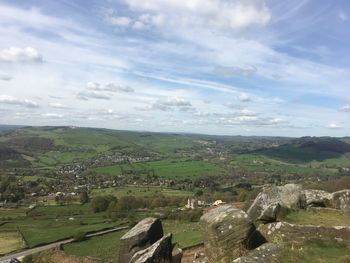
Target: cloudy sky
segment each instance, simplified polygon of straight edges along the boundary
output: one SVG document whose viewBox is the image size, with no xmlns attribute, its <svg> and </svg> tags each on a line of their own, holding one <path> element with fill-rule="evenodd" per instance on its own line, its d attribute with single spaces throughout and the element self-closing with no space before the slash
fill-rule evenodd
<svg viewBox="0 0 350 263">
<path fill-rule="evenodd" d="M 71 125 L 120 129 L 240 135 L 279 135 L 286 136 L 321 135 L 350 136 L 350 3 L 346 0 L 173 0 L 39 0 L 32 1 L 0 0 L 0 123 L 34 125 Z"/>
</svg>

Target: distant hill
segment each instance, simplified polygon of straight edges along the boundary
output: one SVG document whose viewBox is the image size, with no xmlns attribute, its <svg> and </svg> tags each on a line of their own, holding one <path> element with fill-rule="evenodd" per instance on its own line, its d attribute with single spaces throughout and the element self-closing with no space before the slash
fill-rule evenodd
<svg viewBox="0 0 350 263">
<path fill-rule="evenodd" d="M 15 130 L 19 128 L 21 128 L 25 126 L 17 125 L 6 125 L 0 124 L 0 133 L 3 132 Z"/>
<path fill-rule="evenodd" d="M 350 144 L 340 139 L 335 138 L 331 137 L 304 137 L 295 139 L 288 143 L 273 148 L 258 150 L 254 152 L 267 156 L 271 158 L 277 159 L 289 162 L 295 162 L 300 163 L 309 162 L 314 160 L 319 161 L 332 158 L 336 158 L 346 153 L 350 152 Z"/>
</svg>

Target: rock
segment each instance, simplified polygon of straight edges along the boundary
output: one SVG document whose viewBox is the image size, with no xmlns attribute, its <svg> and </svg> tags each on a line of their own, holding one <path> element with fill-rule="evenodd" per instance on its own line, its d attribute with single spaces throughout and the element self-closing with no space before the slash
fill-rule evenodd
<svg viewBox="0 0 350 263">
<path fill-rule="evenodd" d="M 281 207 L 279 203 L 273 203 L 275 204 L 270 204 L 267 208 L 262 211 L 260 216 L 258 217 L 258 221 L 259 220 L 265 223 L 274 222 L 276 221 L 278 213 L 279 213 Z"/>
<path fill-rule="evenodd" d="M 168 234 L 154 243 L 154 244 L 143 250 L 141 250 L 135 253 L 133 257 L 131 258 L 130 263 L 172 263 L 172 235 Z"/>
<path fill-rule="evenodd" d="M 326 207 L 330 205 L 330 202 L 332 198 L 332 194 L 322 190 L 304 190 L 303 193 L 305 196 L 305 206 L 308 207 Z"/>
<path fill-rule="evenodd" d="M 342 190 L 331 194 L 331 198 L 332 206 L 337 209 L 339 209 L 345 212 L 350 212 L 350 191 L 349 189 L 347 190 Z"/>
<path fill-rule="evenodd" d="M 300 185 L 292 184 L 288 184 L 283 186 L 272 186 L 264 187 L 263 191 L 260 192 L 247 212 L 252 219 L 256 220 L 260 217 L 264 217 L 265 211 L 267 209 L 271 209 L 270 205 L 279 203 L 282 206 L 290 208 L 298 208 L 301 206 L 302 192 L 302 188 Z"/>
<path fill-rule="evenodd" d="M 245 256 L 233 260 L 233 263 L 264 263 L 279 262 L 277 258 L 282 249 L 279 245 L 272 243 L 266 243 L 251 251 Z"/>
<path fill-rule="evenodd" d="M 313 240 L 315 239 L 327 241 L 342 241 L 346 243 L 350 244 L 350 227 L 337 226 L 333 227 L 328 227 L 309 225 L 300 225 L 292 224 L 285 222 L 278 222 L 276 223 L 271 223 L 259 226 L 258 229 L 261 234 L 265 237 L 268 242 L 277 242 L 275 243 L 292 241 L 295 242 L 302 242 L 308 240 Z"/>
<path fill-rule="evenodd" d="M 220 262 L 224 263 L 228 262 L 232 262 L 232 259 L 239 257 L 249 249 L 259 246 L 264 240 L 258 239 L 262 237 L 257 232 L 250 218 L 245 212 L 230 205 L 223 205 L 211 210 L 202 216 L 200 221 L 202 230 L 206 255 L 210 263 L 211 262 Z"/>
<path fill-rule="evenodd" d="M 155 218 L 146 218 L 141 221 L 136 225 L 122 237 L 120 241 L 119 262 L 128 263 L 135 253 L 148 247 L 152 245 L 156 242 L 163 237 L 163 230 L 162 225 L 160 220 Z"/>
<path fill-rule="evenodd" d="M 182 258 L 183 254 L 183 250 L 181 248 L 175 247 L 174 249 L 173 247 L 172 254 L 172 263 L 181 263 Z"/>
</svg>

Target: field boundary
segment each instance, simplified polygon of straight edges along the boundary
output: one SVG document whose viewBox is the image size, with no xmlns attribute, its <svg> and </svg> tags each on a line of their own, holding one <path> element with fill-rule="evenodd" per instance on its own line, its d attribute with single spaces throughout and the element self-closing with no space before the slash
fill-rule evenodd
<svg viewBox="0 0 350 263">
<path fill-rule="evenodd" d="M 17 225 L 17 231 L 20 235 L 24 244 L 24 245 L 23 249 L 28 248 L 28 243 L 25 237 L 19 227 Z"/>
</svg>

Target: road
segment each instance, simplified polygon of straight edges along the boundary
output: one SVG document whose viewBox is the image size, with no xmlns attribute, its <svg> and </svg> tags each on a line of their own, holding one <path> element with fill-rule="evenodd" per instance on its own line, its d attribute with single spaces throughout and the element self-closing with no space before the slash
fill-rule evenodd
<svg viewBox="0 0 350 263">
<path fill-rule="evenodd" d="M 29 255 L 43 251 L 54 248 L 62 244 L 62 245 L 70 243 L 74 241 L 75 240 L 71 238 L 69 239 L 68 239 L 56 242 L 41 246 L 29 249 L 24 250 L 20 252 L 9 254 L 0 258 L 0 263 L 1 263 L 6 260 L 8 260 L 14 258 L 22 258 L 28 255 Z M 125 227 L 119 227 L 106 230 L 86 235 L 86 237 L 91 238 L 89 237 L 99 236 L 113 232 L 119 231 L 122 230 L 130 228 L 127 226 L 123 226 Z"/>
</svg>

